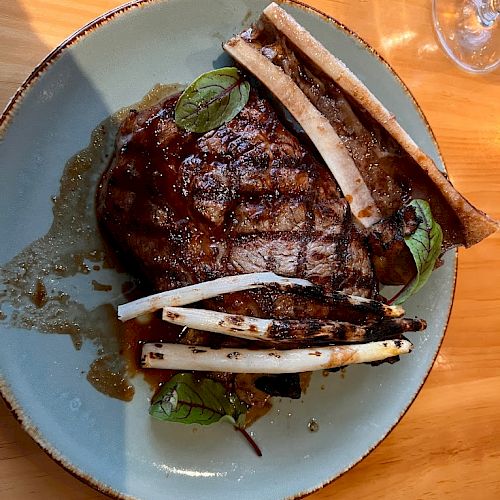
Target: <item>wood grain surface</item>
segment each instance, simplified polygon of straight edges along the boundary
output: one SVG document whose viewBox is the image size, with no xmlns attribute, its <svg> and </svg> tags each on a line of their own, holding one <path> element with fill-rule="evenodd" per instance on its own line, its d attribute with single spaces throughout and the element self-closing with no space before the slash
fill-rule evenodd
<svg viewBox="0 0 500 500">
<path fill-rule="evenodd" d="M 334 498 L 350 499 L 381 498 L 385 499 L 460 498 L 500 499 L 500 301 L 500 233 L 471 249 L 459 251 L 458 279 L 452 315 L 442 348 L 430 375 L 413 405 L 390 435 L 364 460 L 336 481 L 307 498 L 316 500 Z M 432 30 L 431 0 L 371 0 L 309 0 L 310 4 L 333 16 L 356 32 L 387 60 L 410 89 L 426 115 L 436 136 L 451 178 L 457 188 L 473 203 L 500 220 L 500 71 L 479 77 L 461 71 L 444 55 Z M 36 64 L 53 48 L 78 28 L 121 2 L 116 0 L 0 0 L 0 108 L 4 105 Z M 105 497 L 77 480 L 44 454 L 0 402 L 0 499 L 7 499 L 96 499 Z"/>
</svg>

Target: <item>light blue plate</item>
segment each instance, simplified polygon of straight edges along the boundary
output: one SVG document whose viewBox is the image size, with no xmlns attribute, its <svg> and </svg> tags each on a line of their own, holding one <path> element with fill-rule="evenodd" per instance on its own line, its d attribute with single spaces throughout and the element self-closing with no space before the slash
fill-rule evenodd
<svg viewBox="0 0 500 500">
<path fill-rule="evenodd" d="M 68 337 L 15 329 L 1 322 L 0 374 L 3 395 L 15 410 L 26 429 L 54 458 L 103 491 L 146 499 L 174 498 L 271 499 L 301 495 L 320 487 L 351 467 L 375 447 L 396 424 L 415 397 L 431 367 L 445 330 L 452 301 L 455 275 L 455 253 L 450 253 L 422 292 L 407 303 L 408 316 L 425 317 L 429 325 L 425 333 L 409 334 L 415 345 L 414 352 L 394 365 L 350 367 L 344 379 L 338 374 L 314 375 L 308 392 L 301 401 L 277 400 L 272 411 L 251 428 L 263 451 L 263 458 L 256 457 L 239 435 L 223 424 L 202 428 L 156 422 L 147 416 L 149 389 L 136 379 L 136 395 L 132 403 L 123 403 L 96 392 L 82 374 L 95 356 L 95 347 L 87 343 L 77 352 Z M 88 143 L 90 133 L 99 122 L 118 109 L 141 99 L 157 82 L 189 82 L 200 73 L 228 63 L 220 44 L 255 19 L 267 2 L 255 0 L 172 0 L 144 2 L 135 7 L 128 6 L 94 23 L 56 50 L 28 81 L 3 120 L 0 148 L 0 264 L 6 262 L 32 241 L 46 232 L 52 219 L 50 197 L 58 192 L 58 183 L 66 161 Z M 314 11 L 289 3 L 284 7 L 355 72 L 396 117 L 421 148 L 442 166 L 437 148 L 425 121 L 408 92 L 387 65 L 346 29 Z M 307 425 L 312 417 L 319 423 L 319 432 L 311 433 Z M 88 293 L 81 286 L 82 302 L 89 300 Z"/>
</svg>

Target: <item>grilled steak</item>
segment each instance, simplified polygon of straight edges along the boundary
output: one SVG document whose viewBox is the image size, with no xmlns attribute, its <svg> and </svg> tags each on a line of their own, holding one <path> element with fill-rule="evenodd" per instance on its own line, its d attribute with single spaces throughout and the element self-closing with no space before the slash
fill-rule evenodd
<svg viewBox="0 0 500 500">
<path fill-rule="evenodd" d="M 99 221 L 121 253 L 150 284 L 153 289 L 160 291 L 228 275 L 269 270 L 282 275 L 307 278 L 328 292 L 337 290 L 368 297 L 376 293 L 376 282 L 364 237 L 354 225 L 349 207 L 331 174 L 308 147 L 304 146 L 281 122 L 267 101 L 253 90 L 249 102 L 240 114 L 224 126 L 202 135 L 179 130 L 174 121 L 174 108 L 178 96 L 173 96 L 143 112 L 131 111 L 119 130 L 114 158 L 99 187 L 97 208 Z M 283 310 L 284 299 L 277 300 L 280 294 L 261 291 L 234 295 L 222 299 L 225 311 L 263 315 L 279 303 L 282 317 L 288 316 Z M 307 300 L 301 310 L 305 316 L 310 312 Z M 293 306 L 293 313 L 297 318 L 297 306 Z"/>
</svg>

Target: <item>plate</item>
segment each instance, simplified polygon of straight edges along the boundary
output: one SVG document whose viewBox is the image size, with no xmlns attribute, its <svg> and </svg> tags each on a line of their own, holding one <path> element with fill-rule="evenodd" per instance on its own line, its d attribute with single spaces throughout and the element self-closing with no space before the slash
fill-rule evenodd
<svg viewBox="0 0 500 500">
<path fill-rule="evenodd" d="M 1 320 L 0 380 L 2 393 L 29 434 L 54 458 L 82 479 L 108 494 L 146 499 L 193 498 L 203 492 L 205 498 L 234 498 L 236 488 L 240 499 L 276 499 L 304 495 L 335 479 L 369 453 L 397 423 L 417 394 L 431 368 L 446 329 L 455 283 L 456 253 L 450 251 L 423 291 L 406 302 L 408 316 L 416 315 L 429 321 L 426 332 L 408 335 L 415 345 L 413 353 L 394 365 L 348 367 L 346 374 L 314 375 L 308 391 L 300 401 L 276 400 L 272 411 L 250 428 L 263 451 L 263 458 L 256 457 L 241 438 L 223 423 L 206 428 L 154 421 L 147 416 L 149 389 L 139 376 L 134 379 L 135 397 L 129 404 L 102 395 L 87 382 L 86 375 L 100 345 L 86 340 L 77 351 L 68 335 L 49 335 L 11 325 L 11 321 Z M 51 197 L 57 194 L 66 161 L 88 144 L 91 131 L 105 118 L 122 107 L 140 100 L 158 82 L 189 82 L 200 73 L 229 63 L 220 44 L 257 17 L 268 1 L 248 0 L 172 0 L 139 2 L 119 8 L 88 25 L 59 47 L 35 70 L 3 114 L 0 129 L 0 190 L 0 265 L 4 265 L 29 244 L 46 233 L 52 221 Z M 283 7 L 347 64 L 397 118 L 416 142 L 443 169 L 443 164 L 428 124 L 410 94 L 388 65 L 355 35 L 334 20 L 297 3 L 286 3 Z M 92 274 L 78 274 L 66 281 L 73 299 L 95 307 L 98 294 L 90 285 Z M 311 432 L 307 426 L 313 417 L 319 425 L 317 432 Z"/>
</svg>

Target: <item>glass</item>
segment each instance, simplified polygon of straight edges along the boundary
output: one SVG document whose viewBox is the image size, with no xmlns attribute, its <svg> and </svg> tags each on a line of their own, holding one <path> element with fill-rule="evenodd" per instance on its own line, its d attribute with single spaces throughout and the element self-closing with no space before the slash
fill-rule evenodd
<svg viewBox="0 0 500 500">
<path fill-rule="evenodd" d="M 441 44 L 450 57 L 465 70 L 478 73 L 492 71 L 500 66 L 500 0 L 433 0 L 433 15 L 434 25 Z"/>
</svg>

